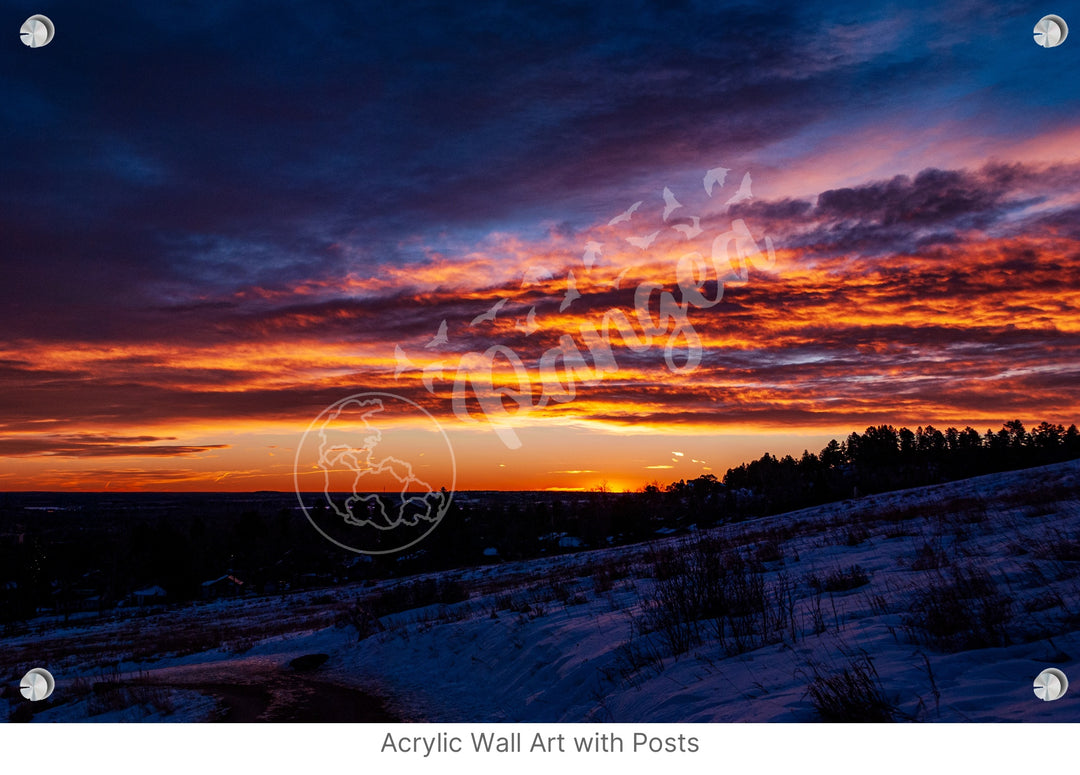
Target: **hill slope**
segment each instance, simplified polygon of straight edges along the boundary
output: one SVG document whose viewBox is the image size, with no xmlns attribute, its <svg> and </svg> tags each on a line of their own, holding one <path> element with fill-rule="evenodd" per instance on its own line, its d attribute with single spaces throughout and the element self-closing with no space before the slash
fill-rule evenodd
<svg viewBox="0 0 1080 775">
<path fill-rule="evenodd" d="M 218 676 L 266 675 L 303 653 L 329 653 L 319 678 L 383 695 L 394 717 L 435 721 L 603 721 L 636 722 L 871 720 L 969 721 L 1080 721 L 1080 691 L 1049 704 L 1036 701 L 1030 683 L 1044 667 L 1055 665 L 1068 674 L 1080 660 L 1080 461 L 832 504 L 638 545 L 313 593 L 212 603 L 147 616 L 135 626 L 121 617 L 79 625 L 37 625 L 38 631 L 0 642 L 19 670 L 35 654 L 66 680 L 81 674 L 91 683 L 107 661 L 128 681 L 137 672 L 144 683 L 203 691 Z M 39 715 L 42 720 L 85 717 L 87 709 L 76 696 Z M 196 703 L 171 712 L 192 719 L 207 711 Z"/>
</svg>

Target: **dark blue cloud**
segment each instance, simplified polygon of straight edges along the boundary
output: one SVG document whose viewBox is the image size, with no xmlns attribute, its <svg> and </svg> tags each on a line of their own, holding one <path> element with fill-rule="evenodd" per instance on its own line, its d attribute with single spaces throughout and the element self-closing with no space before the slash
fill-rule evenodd
<svg viewBox="0 0 1080 775">
<path fill-rule="evenodd" d="M 52 45 L 32 52 L 11 39 L 0 48 L 0 221 L 5 281 L 0 287 L 0 324 L 10 337 L 112 335 L 143 325 L 163 306 L 219 297 L 248 286 L 285 288 L 301 279 L 331 277 L 420 256 L 416 244 L 465 244 L 493 230 L 519 230 L 555 220 L 566 233 L 595 222 L 630 191 L 661 185 L 666 174 L 732 159 L 745 161 L 814 127 L 840 133 L 893 116 L 917 126 L 978 113 L 1007 132 L 1076 115 L 1078 82 L 1066 77 L 1078 48 L 1042 52 L 1028 40 L 1030 10 L 1020 4 L 904 7 L 847 2 L 809 3 L 510 2 L 302 3 L 291 2 L 79 3 L 60 0 L 46 9 L 58 26 Z M 15 26 L 25 13 L 20 3 L 3 2 L 0 15 Z M 1050 60 L 1055 96 L 1050 107 L 1043 89 Z"/>
</svg>

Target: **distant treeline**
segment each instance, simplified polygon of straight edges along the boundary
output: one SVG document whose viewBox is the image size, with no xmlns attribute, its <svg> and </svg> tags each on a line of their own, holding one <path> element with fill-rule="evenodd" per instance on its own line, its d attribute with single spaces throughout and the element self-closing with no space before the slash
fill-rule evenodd
<svg viewBox="0 0 1080 775">
<path fill-rule="evenodd" d="M 819 454 L 804 452 L 801 457 L 768 455 L 728 470 L 721 480 L 712 474 L 626 493 L 599 491 L 576 493 L 459 493 L 439 527 L 408 553 L 372 557 L 356 555 L 327 543 L 298 510 L 292 493 L 254 495 L 100 494 L 0 494 L 0 626 L 46 612 L 65 614 L 196 600 L 225 591 L 264 594 L 562 553 L 645 540 L 677 532 L 894 489 L 920 486 L 1005 470 L 1034 466 L 1080 457 L 1080 432 L 1044 422 L 1028 432 L 1020 421 L 1011 421 L 997 432 L 919 427 L 915 431 L 883 425 L 831 442 Z M 206 584 L 227 574 L 243 584 Z M 142 592 L 160 585 L 164 595 L 148 600 Z"/>
<path fill-rule="evenodd" d="M 866 494 L 935 484 L 984 474 L 1048 464 L 1080 457 L 1080 432 L 1075 424 L 1066 427 L 1044 421 L 1029 431 L 1019 419 L 1005 423 L 1000 430 L 981 433 L 972 427 L 939 429 L 929 425 L 912 430 L 885 425 L 867 428 L 863 434 L 852 432 L 845 441 L 832 440 L 817 454 L 806 451 L 797 459 L 790 455 L 779 458 L 767 453 L 759 459 L 728 470 L 721 481 L 709 475 L 690 481 L 680 481 L 667 486 L 664 491 L 693 498 L 709 492 L 711 501 L 721 500 L 725 516 L 734 517 L 782 512 Z"/>
</svg>

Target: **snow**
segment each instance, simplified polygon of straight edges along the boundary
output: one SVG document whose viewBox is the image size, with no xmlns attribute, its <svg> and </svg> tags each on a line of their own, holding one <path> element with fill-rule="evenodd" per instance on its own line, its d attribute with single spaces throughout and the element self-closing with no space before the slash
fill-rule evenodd
<svg viewBox="0 0 1080 775">
<path fill-rule="evenodd" d="M 187 723 L 202 721 L 211 717 L 218 709 L 217 702 L 212 698 L 196 691 L 176 689 L 170 687 L 156 691 L 153 702 L 131 704 L 125 707 L 101 711 L 99 707 L 94 707 L 94 696 L 81 698 L 73 702 L 59 705 L 36 714 L 34 722 L 82 722 L 89 721 L 100 723 L 137 722 Z"/>
<path fill-rule="evenodd" d="M 213 717 L 218 704 L 204 693 L 174 687 L 188 678 L 277 672 L 303 653 L 328 653 L 320 678 L 381 695 L 400 719 L 433 721 L 632 722 L 812 721 L 818 718 L 809 686 L 869 664 L 894 719 L 923 721 L 1080 721 L 1080 690 L 1051 703 L 1037 701 L 1030 685 L 1040 670 L 1053 665 L 1070 675 L 1080 655 L 1080 461 L 913 490 L 872 496 L 635 545 L 433 574 L 471 590 L 470 599 L 453 605 L 431 605 L 382 617 L 382 629 L 364 637 L 338 619 L 355 601 L 405 581 L 397 580 L 255 598 L 219 600 L 150 613 L 133 621 L 131 611 L 66 623 L 55 617 L 34 619 L 28 632 L 0 640 L 12 673 L 42 654 L 61 687 L 77 678 L 91 680 L 107 667 L 123 676 L 172 685 L 156 707 L 146 705 L 90 716 L 87 697 L 44 711 L 34 720 L 191 720 Z M 728 541 L 748 558 L 757 557 L 769 590 L 791 584 L 793 624 L 785 625 L 783 637 L 736 654 L 724 648 L 707 625 L 687 651 L 676 654 L 660 632 L 643 626 L 658 589 L 653 559 L 666 549 L 686 557 L 701 538 Z M 973 644 L 933 639 L 918 623 L 920 607 L 937 602 L 930 591 L 946 589 L 965 573 L 989 577 L 995 591 L 963 598 L 954 616 L 1000 603 L 1008 617 L 1000 636 Z M 855 565 L 868 581 L 827 592 L 830 579 L 856 578 Z"/>
<path fill-rule="evenodd" d="M 142 597 L 146 598 L 153 597 L 164 597 L 168 594 L 162 587 L 155 585 L 144 589 L 138 590 L 132 593 L 134 597 L 138 598 Z"/>
</svg>

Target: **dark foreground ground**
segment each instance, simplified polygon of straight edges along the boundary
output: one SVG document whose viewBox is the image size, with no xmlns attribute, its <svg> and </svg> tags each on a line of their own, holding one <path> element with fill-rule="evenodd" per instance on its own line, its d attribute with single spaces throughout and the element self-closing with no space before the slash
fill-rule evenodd
<svg viewBox="0 0 1080 775">
<path fill-rule="evenodd" d="M 216 700 L 220 708 L 208 720 L 234 723 L 275 722 L 376 723 L 399 721 L 386 708 L 382 699 L 355 688 L 343 686 L 306 674 L 283 669 L 231 670 L 232 680 L 223 681 L 211 671 L 195 671 L 181 679 L 149 682 L 166 688 L 195 690 Z"/>
</svg>

